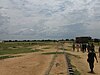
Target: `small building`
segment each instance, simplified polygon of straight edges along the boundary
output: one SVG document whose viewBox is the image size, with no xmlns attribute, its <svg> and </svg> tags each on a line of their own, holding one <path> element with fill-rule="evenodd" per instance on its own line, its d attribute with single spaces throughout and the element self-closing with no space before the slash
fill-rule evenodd
<svg viewBox="0 0 100 75">
<path fill-rule="evenodd" d="M 93 39 L 90 37 L 76 37 L 76 38 L 75 42 L 78 43 L 87 43 L 91 41 Z"/>
</svg>

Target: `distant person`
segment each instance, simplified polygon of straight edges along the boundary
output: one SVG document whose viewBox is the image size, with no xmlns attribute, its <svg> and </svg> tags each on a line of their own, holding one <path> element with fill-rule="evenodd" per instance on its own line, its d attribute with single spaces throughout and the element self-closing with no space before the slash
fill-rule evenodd
<svg viewBox="0 0 100 75">
<path fill-rule="evenodd" d="M 73 51 L 75 51 L 75 43 L 73 43 Z"/>
<path fill-rule="evenodd" d="M 88 53 L 91 49 L 91 47 L 89 43 L 88 42 L 87 47 Z"/>
<path fill-rule="evenodd" d="M 81 47 L 81 51 L 84 52 L 84 46 L 82 42 Z"/>
<path fill-rule="evenodd" d="M 86 52 L 86 44 L 84 42 L 82 45 L 82 49 L 83 53 Z"/>
<path fill-rule="evenodd" d="M 91 50 L 94 51 L 95 51 L 95 47 L 93 43 L 91 45 Z"/>
<path fill-rule="evenodd" d="M 86 49 L 87 47 L 85 42 L 84 47 L 84 52 L 86 52 Z"/>
<path fill-rule="evenodd" d="M 100 57 L 100 45 L 99 48 L 99 52 L 98 50 L 99 54 L 99 59 Z"/>
<path fill-rule="evenodd" d="M 79 52 L 80 45 L 78 43 L 76 46 L 77 52 Z"/>
<path fill-rule="evenodd" d="M 93 69 L 94 67 L 94 58 L 95 58 L 97 62 L 98 64 L 98 62 L 95 52 L 92 50 L 90 50 L 88 54 L 88 59 L 87 60 L 89 64 L 90 70 L 91 70 L 90 73 L 94 73 Z"/>
<path fill-rule="evenodd" d="M 80 45 L 80 49 L 82 52 L 82 42 Z"/>
</svg>

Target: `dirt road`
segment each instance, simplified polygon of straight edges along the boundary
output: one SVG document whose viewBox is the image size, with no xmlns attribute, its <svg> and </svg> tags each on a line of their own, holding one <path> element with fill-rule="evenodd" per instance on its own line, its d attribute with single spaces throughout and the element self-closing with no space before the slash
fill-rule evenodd
<svg viewBox="0 0 100 75">
<path fill-rule="evenodd" d="M 27 54 L 21 57 L 13 58 L 2 60 L 0 60 L 0 75 L 44 75 L 44 73 L 49 64 L 52 59 L 52 55 L 47 56 L 45 55 L 30 53 Z"/>
<path fill-rule="evenodd" d="M 50 56 L 41 54 L 41 52 L 34 52 L 36 53 L 31 53 L 17 54 L 12 54 L 16 56 L 19 55 L 17 56 L 21 55 L 21 57 L 17 57 L 11 58 L 0 60 L 0 75 L 44 75 L 45 72 L 48 67 L 49 66 L 52 59 L 53 55 L 48 55 Z M 47 49 L 42 52 L 56 51 L 57 50 L 53 47 L 52 49 Z M 40 47 L 39 49 L 43 48 L 44 47 Z"/>
<path fill-rule="evenodd" d="M 29 53 L 17 54 L 10 54 L 13 56 L 17 56 L 22 55 L 19 57 L 10 58 L 6 59 L 0 60 L 0 75 L 45 75 L 46 72 L 48 68 L 49 67 L 52 60 L 54 56 L 54 54 L 52 54 L 46 55 L 41 53 L 52 52 L 56 52 L 57 49 L 56 46 L 49 47 L 47 46 L 41 46 L 37 48 L 43 51 L 33 53 Z M 51 70 L 50 74 L 51 74 L 55 75 L 59 73 L 64 73 L 61 75 L 66 75 L 67 72 L 65 64 L 64 55 L 62 54 L 61 56 L 61 54 L 57 56 L 55 62 L 53 66 L 53 70 Z M 56 67 L 56 65 L 55 67 L 56 63 L 59 63 L 59 66 Z"/>
</svg>

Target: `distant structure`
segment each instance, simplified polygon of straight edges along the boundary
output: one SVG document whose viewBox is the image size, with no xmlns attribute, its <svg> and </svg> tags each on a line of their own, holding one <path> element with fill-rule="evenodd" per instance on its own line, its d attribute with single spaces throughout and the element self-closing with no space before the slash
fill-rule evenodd
<svg viewBox="0 0 100 75">
<path fill-rule="evenodd" d="M 76 37 L 76 38 L 75 42 L 78 43 L 87 43 L 93 39 L 90 37 Z"/>
</svg>

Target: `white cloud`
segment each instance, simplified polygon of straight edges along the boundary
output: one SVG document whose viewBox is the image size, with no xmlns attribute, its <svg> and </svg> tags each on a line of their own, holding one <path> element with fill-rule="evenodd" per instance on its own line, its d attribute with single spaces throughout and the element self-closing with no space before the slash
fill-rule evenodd
<svg viewBox="0 0 100 75">
<path fill-rule="evenodd" d="M 92 36 L 98 35 L 96 34 L 92 35 L 93 31 L 97 32 L 100 28 L 99 23 L 100 25 L 100 9 L 99 11 L 100 5 L 100 1 L 98 0 L 1 0 L 0 5 L 0 10 L 1 14 L 0 19 L 0 33 L 6 34 L 12 35 L 16 35 L 18 38 L 18 35 L 22 35 L 27 36 L 27 35 L 34 38 L 54 38 L 58 37 L 61 38 L 70 36 L 74 37 L 77 35 L 83 34 L 83 35 L 87 34 L 86 35 L 90 34 Z M 77 29 L 76 31 L 75 26 L 79 28 L 79 27 L 83 27 L 83 29 L 81 30 L 79 29 Z M 73 28 L 73 31 L 71 31 L 71 28 Z M 85 32 L 83 33 L 82 34 L 82 30 Z M 2 18 L 5 17 L 5 19 Z M 4 38 L 6 38 L 5 35 Z M 3 35 L 2 38 L 3 40 Z M 2 27 L 1 25 L 2 23 Z M 100 37 L 99 35 L 98 37 Z M 11 38 L 13 38 L 12 36 Z"/>
</svg>

